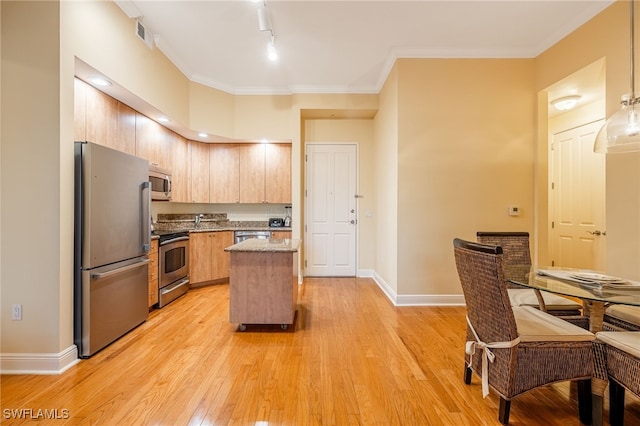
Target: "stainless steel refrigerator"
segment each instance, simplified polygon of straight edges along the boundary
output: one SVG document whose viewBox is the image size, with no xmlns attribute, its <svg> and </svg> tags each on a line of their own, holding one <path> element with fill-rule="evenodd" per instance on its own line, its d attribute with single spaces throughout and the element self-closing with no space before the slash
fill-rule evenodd
<svg viewBox="0 0 640 426">
<path fill-rule="evenodd" d="M 74 288 L 74 339 L 82 358 L 89 357 L 145 321 L 148 316 L 148 254 L 150 247 L 150 189 L 148 179 L 148 162 L 143 159 L 90 142 L 76 142 L 75 147 Z"/>
</svg>

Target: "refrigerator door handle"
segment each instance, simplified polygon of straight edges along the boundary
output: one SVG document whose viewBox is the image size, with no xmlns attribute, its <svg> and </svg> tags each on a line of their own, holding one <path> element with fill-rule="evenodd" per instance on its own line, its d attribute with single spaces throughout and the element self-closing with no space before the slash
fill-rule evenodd
<svg viewBox="0 0 640 426">
<path fill-rule="evenodd" d="M 143 250 L 146 254 L 151 250 L 151 213 L 150 209 L 151 199 L 151 186 L 150 182 L 146 181 L 142 183 L 141 188 L 142 215 L 141 219 L 142 223 L 142 234 Z"/>
<path fill-rule="evenodd" d="M 145 265 L 151 261 L 148 259 L 144 259 L 139 262 L 120 268 L 106 272 L 102 273 L 92 273 L 91 276 L 92 279 L 102 279 L 128 271 Z"/>
</svg>

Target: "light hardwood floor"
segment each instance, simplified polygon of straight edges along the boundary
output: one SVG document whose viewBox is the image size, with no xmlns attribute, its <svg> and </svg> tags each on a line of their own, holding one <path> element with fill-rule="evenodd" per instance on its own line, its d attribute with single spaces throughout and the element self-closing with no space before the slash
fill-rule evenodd
<svg viewBox="0 0 640 426">
<path fill-rule="evenodd" d="M 196 289 L 162 309 L 152 312 L 148 321 L 107 348 L 58 376 L 1 376 L 1 424 L 33 424 L 33 421 L 7 419 L 8 409 L 57 410 L 59 414 L 68 413 L 69 419 L 41 421 L 37 424 L 70 425 L 459 425 L 497 425 L 498 398 L 493 394 L 482 400 L 479 378 L 474 377 L 471 387 L 463 384 L 465 317 L 463 307 L 394 307 L 371 279 L 306 279 L 300 290 L 296 326 L 284 332 L 278 327 L 250 327 L 244 333 L 228 322 L 228 285 L 215 285 Z M 515 398 L 512 404 L 510 425 L 579 425 L 575 386 L 562 382 Z M 640 400 L 628 395 L 625 415 L 628 425 L 640 424 Z M 608 400 L 604 412 L 608 415 Z"/>
</svg>

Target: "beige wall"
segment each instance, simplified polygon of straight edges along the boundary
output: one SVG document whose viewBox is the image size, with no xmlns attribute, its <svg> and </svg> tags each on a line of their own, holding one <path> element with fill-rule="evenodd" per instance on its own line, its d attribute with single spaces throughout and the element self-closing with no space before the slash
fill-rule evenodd
<svg viewBox="0 0 640 426">
<path fill-rule="evenodd" d="M 399 214 L 398 209 L 398 147 L 399 143 L 398 128 L 398 68 L 396 64 L 392 69 L 379 95 L 379 109 L 374 121 L 374 162 L 376 171 L 374 179 L 376 221 L 375 225 L 376 235 L 376 261 L 375 265 L 376 279 L 387 287 L 391 293 L 398 293 L 398 283 L 397 270 Z"/>
<path fill-rule="evenodd" d="M 534 68 L 534 60 L 467 60 L 401 59 L 397 61 L 399 83 L 398 98 L 398 294 L 448 294 L 460 292 L 453 258 L 452 239 L 458 237 L 474 240 L 476 231 L 506 230 L 531 232 L 535 215 L 533 208 L 533 155 L 535 98 L 532 85 Z M 516 217 L 508 215 L 509 205 L 519 206 L 522 215 Z"/>
<path fill-rule="evenodd" d="M 568 75 L 602 58 L 606 60 L 606 108 L 608 117 L 619 109 L 620 95 L 630 92 L 629 75 L 629 4 L 625 1 L 618 1 L 577 30 L 545 52 L 536 59 L 536 89 L 540 91 Z M 608 273 L 640 280 L 640 196 L 640 153 L 628 153 L 626 154 L 608 154 L 606 160 L 607 269 Z M 537 179 L 543 179 L 547 161 L 548 134 L 540 132 L 538 136 L 537 163 Z M 640 45 L 640 35 L 636 32 L 636 46 Z M 640 70 L 636 69 L 636 82 L 638 79 Z M 538 192 L 542 198 L 544 193 Z"/>
<path fill-rule="evenodd" d="M 71 257 L 68 249 L 72 234 L 69 225 L 72 211 L 64 203 L 69 199 L 65 187 L 69 174 L 63 168 L 70 162 L 60 159 L 65 150 L 60 145 L 61 138 L 72 137 L 68 132 L 69 128 L 61 123 L 60 116 L 66 112 L 67 100 L 60 92 L 61 77 L 60 44 L 60 5 L 56 3 L 2 2 L 2 109 L 1 150 L 2 196 L 1 227 L 2 267 L 1 285 L 2 297 L 2 324 L 1 349 L 3 353 L 30 352 L 59 352 L 70 344 L 71 338 Z M 11 321 L 11 304 L 23 304 L 23 321 Z M 38 33 L 48 34 L 39 38 Z"/>
<path fill-rule="evenodd" d="M 190 123 L 189 80 L 157 49 L 150 50 L 145 44 L 136 37 L 134 30 L 134 20 L 128 18 L 115 3 L 108 1 L 81 1 L 66 5 L 64 18 L 69 25 L 62 28 L 72 42 L 71 51 L 66 53 L 76 56 L 118 84 L 153 106 L 176 122 L 188 127 Z"/>
</svg>

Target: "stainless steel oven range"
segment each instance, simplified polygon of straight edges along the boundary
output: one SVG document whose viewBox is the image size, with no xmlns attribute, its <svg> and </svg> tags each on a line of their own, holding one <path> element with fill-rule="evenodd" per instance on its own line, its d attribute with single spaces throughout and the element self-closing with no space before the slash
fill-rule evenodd
<svg viewBox="0 0 640 426">
<path fill-rule="evenodd" d="M 159 232 L 159 275 L 159 297 L 158 308 L 162 307 L 186 293 L 190 289 L 189 272 L 189 232 Z"/>
</svg>

